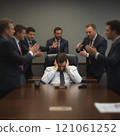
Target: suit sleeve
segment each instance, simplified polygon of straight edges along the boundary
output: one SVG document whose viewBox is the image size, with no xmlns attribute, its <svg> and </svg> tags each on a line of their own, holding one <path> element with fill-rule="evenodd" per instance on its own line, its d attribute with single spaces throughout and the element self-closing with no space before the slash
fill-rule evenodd
<svg viewBox="0 0 120 136">
<path fill-rule="evenodd" d="M 6 57 L 4 58 L 6 59 L 12 63 L 22 65 L 20 64 L 24 64 L 32 60 L 32 57 L 30 53 L 25 54 L 27 55 L 21 56 L 19 55 L 14 46 L 16 46 L 10 42 L 6 42 L 4 45 L 4 47 L 2 49 L 2 56 Z"/>
<path fill-rule="evenodd" d="M 107 57 L 102 54 L 99 54 L 97 60 L 101 62 L 102 63 L 106 64 L 107 66 L 116 67 L 119 62 L 120 64 L 120 44 L 118 44 L 116 48 L 115 48 L 113 53 L 112 56 L 108 57 L 110 56 Z"/>
<path fill-rule="evenodd" d="M 48 49 L 49 47 L 50 46 L 51 46 L 50 42 L 48 41 L 47 40 L 46 47 Z M 48 50 L 47 51 L 47 54 L 52 54 L 52 50 Z"/>
<path fill-rule="evenodd" d="M 40 46 L 40 50 L 43 52 L 49 51 L 49 46 L 43 47 L 44 46 Z"/>
</svg>

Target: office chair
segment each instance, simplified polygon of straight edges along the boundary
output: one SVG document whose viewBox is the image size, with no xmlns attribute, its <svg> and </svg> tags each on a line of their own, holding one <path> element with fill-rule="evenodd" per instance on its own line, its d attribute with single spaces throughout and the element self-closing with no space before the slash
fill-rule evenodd
<svg viewBox="0 0 120 136">
<path fill-rule="evenodd" d="M 57 54 L 48 54 L 45 59 L 45 63 L 44 68 L 45 69 L 47 68 L 45 67 L 54 66 L 54 61 Z M 69 62 L 69 65 L 73 65 L 77 67 L 78 69 L 78 57 L 76 55 L 72 54 L 66 54 L 68 58 Z"/>
</svg>

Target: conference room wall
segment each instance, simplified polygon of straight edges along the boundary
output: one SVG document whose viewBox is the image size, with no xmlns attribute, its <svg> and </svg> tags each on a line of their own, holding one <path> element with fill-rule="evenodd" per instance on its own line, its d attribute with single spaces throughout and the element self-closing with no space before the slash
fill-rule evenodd
<svg viewBox="0 0 120 136">
<path fill-rule="evenodd" d="M 36 30 L 36 34 L 35 38 L 40 45 L 45 46 L 46 44 L 47 39 L 49 39 L 54 36 L 53 35 L 53 31 L 56 26 L 59 26 L 63 28 L 63 37 L 69 41 L 69 53 L 76 54 L 75 49 L 76 46 L 78 42 L 82 42 L 83 39 L 86 34 L 85 33 L 85 25 L 90 23 L 94 23 L 97 27 L 97 32 L 103 36 L 104 37 L 106 37 L 104 33 L 107 20 L 108 21 L 114 19 L 120 19 L 120 7 L 119 9 L 120 1 L 118 0 L 108 0 L 102 1 L 94 0 L 88 1 L 90 0 L 33 0 L 35 1 L 27 0 L 10 0 L 12 1 L 6 0 L 1 0 L 0 5 L 0 18 L 10 18 L 13 20 L 15 25 L 18 24 L 22 24 L 26 26 L 26 27 L 31 26 L 35 28 Z M 46 52 L 43 57 L 39 58 L 33 60 L 33 62 L 38 63 L 44 63 L 44 58 L 45 60 Z M 79 63 L 85 63 L 85 58 L 80 56 L 78 53 Z M 106 54 L 107 54 L 110 48 L 111 41 L 108 41 L 108 48 Z"/>
</svg>

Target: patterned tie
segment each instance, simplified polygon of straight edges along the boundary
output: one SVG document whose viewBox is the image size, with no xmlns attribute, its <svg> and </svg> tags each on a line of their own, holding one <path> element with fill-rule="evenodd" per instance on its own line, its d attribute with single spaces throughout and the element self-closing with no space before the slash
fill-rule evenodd
<svg viewBox="0 0 120 136">
<path fill-rule="evenodd" d="M 65 84 L 64 76 L 63 72 L 60 72 L 60 84 Z"/>
<path fill-rule="evenodd" d="M 22 54 L 20 42 L 18 42 L 20 54 L 22 57 Z M 23 72 L 23 65 L 21 65 L 21 69 Z"/>
</svg>

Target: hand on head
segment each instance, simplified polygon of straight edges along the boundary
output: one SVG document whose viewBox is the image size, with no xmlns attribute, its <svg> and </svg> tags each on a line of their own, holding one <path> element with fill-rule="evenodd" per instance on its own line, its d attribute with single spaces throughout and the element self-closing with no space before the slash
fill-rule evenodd
<svg viewBox="0 0 120 136">
<path fill-rule="evenodd" d="M 58 65 L 56 61 L 56 60 L 55 58 L 54 65 L 54 69 L 57 70 L 58 70 Z"/>
<path fill-rule="evenodd" d="M 69 68 L 69 60 L 67 58 L 67 62 L 65 67 L 67 71 L 71 70 Z"/>
</svg>

